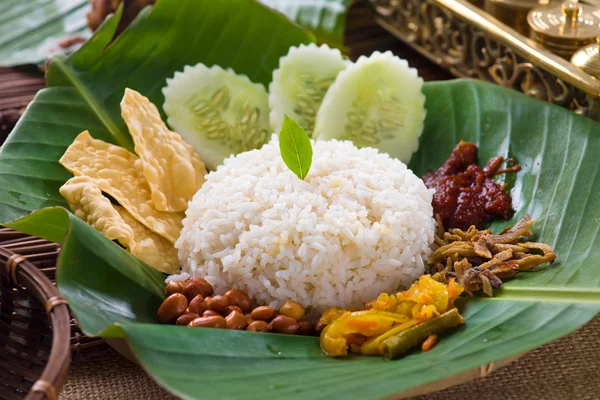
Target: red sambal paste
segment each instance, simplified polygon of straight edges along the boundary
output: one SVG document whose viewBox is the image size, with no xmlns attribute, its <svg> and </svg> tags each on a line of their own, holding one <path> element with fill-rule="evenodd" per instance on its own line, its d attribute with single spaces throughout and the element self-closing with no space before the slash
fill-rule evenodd
<svg viewBox="0 0 600 400">
<path fill-rule="evenodd" d="M 500 185 L 491 179 L 494 175 L 509 172 L 517 172 L 521 168 L 517 165 L 503 170 L 499 170 L 500 165 L 504 162 L 504 158 L 500 156 L 492 158 L 482 170 L 477 164 L 477 145 L 462 141 L 456 145 L 447 161 L 438 170 L 425 175 L 423 179 L 426 186 L 436 190 L 433 200 L 434 214 L 439 214 L 445 229 L 456 228 L 467 230 L 471 225 L 475 225 L 478 229 L 482 229 L 489 225 L 494 219 L 508 220 L 513 214 L 511 195 L 503 191 L 505 185 Z"/>
</svg>

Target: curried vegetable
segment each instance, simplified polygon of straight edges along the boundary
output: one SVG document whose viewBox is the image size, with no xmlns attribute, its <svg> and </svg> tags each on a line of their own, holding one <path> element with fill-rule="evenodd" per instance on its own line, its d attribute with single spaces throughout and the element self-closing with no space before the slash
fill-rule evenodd
<svg viewBox="0 0 600 400">
<path fill-rule="evenodd" d="M 433 278 L 444 283 L 455 278 L 468 291 L 473 292 L 481 290 L 490 297 L 493 293 L 493 289 L 499 288 L 504 280 L 512 279 L 519 271 L 528 270 L 542 264 L 552 262 L 556 259 L 556 255 L 550 246 L 542 243 L 521 241 L 521 237 L 529 237 L 533 235 L 530 230 L 535 222 L 528 214 L 511 228 L 506 228 L 498 235 L 493 235 L 490 230 L 480 231 L 472 225 L 466 232 L 459 229 L 451 229 L 445 233 L 440 221 L 438 225 L 439 232 L 435 239 L 436 244 L 440 247 L 429 257 L 428 262 L 432 266 Z"/>
<path fill-rule="evenodd" d="M 413 348 L 425 342 L 430 335 L 436 334 L 464 323 L 464 320 L 455 307 L 441 315 L 407 329 L 383 341 L 380 346 L 380 353 L 389 359 L 394 359 L 404 354 Z"/>
<path fill-rule="evenodd" d="M 454 302 L 463 291 L 462 287 L 451 280 L 447 285 L 436 281 L 429 275 L 424 275 L 406 291 L 390 295 L 383 293 L 375 300 L 369 303 L 369 310 L 351 312 L 336 308 L 326 310 L 320 318 L 318 326 L 325 326 L 320 335 L 321 348 L 330 356 L 345 356 L 349 351 L 369 355 L 379 355 L 384 354 L 383 344 L 387 341 L 406 331 L 439 317 L 450 310 L 456 310 L 456 314 L 460 316 L 454 306 Z M 441 325 L 433 324 L 434 330 L 430 332 L 421 339 L 416 340 L 414 336 L 408 336 L 413 341 L 401 342 L 405 345 L 409 343 L 411 348 L 424 342 L 428 336 L 441 331 L 436 329 Z"/>
<path fill-rule="evenodd" d="M 437 342 L 438 338 L 438 336 L 434 334 L 428 336 L 426 340 L 423 342 L 422 347 L 421 346 L 423 352 L 426 352 L 430 350 L 434 347 Z"/>
</svg>

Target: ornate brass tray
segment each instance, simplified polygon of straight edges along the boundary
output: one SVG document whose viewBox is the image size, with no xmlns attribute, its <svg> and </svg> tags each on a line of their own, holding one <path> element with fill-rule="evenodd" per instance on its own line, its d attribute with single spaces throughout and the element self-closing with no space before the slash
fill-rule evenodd
<svg viewBox="0 0 600 400">
<path fill-rule="evenodd" d="M 480 79 L 518 90 L 530 96 L 567 108 L 600 122 L 600 80 L 585 73 L 566 60 L 552 53 L 498 20 L 470 2 L 463 0 L 368 0 L 373 7 L 377 23 L 426 57 L 449 71 L 455 76 Z"/>
</svg>

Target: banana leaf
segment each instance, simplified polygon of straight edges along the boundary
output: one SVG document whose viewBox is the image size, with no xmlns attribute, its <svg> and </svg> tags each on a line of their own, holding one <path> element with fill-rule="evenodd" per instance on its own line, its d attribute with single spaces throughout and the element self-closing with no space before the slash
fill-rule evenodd
<svg viewBox="0 0 600 400">
<path fill-rule="evenodd" d="M 354 0 L 324 0 L 320 1 L 310 0 L 261 0 L 262 3 L 282 13 L 292 20 L 313 32 L 320 43 L 325 43 L 332 47 L 336 47 L 344 49 L 344 34 L 346 19 L 346 13 L 347 9 Z"/>
<path fill-rule="evenodd" d="M 58 286 L 87 334 L 125 338 L 147 372 L 168 390 L 184 398 L 381 398 L 536 347 L 575 330 L 600 312 L 600 237 L 600 198 L 594 195 L 600 188 L 599 172 L 600 126 L 590 120 L 507 89 L 480 82 L 465 80 L 425 84 L 427 118 L 419 149 L 409 165 L 419 176 L 438 167 L 461 138 L 478 143 L 482 162 L 497 154 L 515 158 L 523 167 L 522 171 L 508 180 L 517 213 L 512 221 L 492 225 L 495 231 L 529 213 L 538 221 L 533 229 L 538 239 L 555 247 L 559 261 L 540 270 L 522 273 L 491 298 L 470 298 L 462 308 L 466 324 L 444 335 L 437 346 L 428 353 L 414 352 L 392 363 L 376 357 L 329 358 L 320 351 L 317 338 L 206 329 L 191 329 L 156 324 L 155 311 L 162 300 L 163 275 L 151 269 L 67 211 L 57 189 L 71 176 L 56 162 L 76 135 L 87 128 L 94 137 L 131 148 L 131 141 L 119 114 L 119 102 L 125 87 L 135 88 L 160 106 L 163 100 L 160 90 L 166 79 L 186 64 L 201 62 L 229 67 L 267 85 L 272 71 L 289 46 L 314 40 L 307 32 L 256 1 L 161 0 L 151 12 L 145 11 L 108 48 L 120 16 L 111 17 L 84 47 L 70 57 L 55 58 L 48 73 L 49 88 L 40 92 L 0 151 L 0 223 L 62 243 L 57 276 Z"/>
<path fill-rule="evenodd" d="M 0 0 L 0 61 L 0 66 L 10 66 L 40 63 L 51 55 L 65 52 L 58 45 L 59 41 L 72 35 L 91 36 L 87 24 L 86 14 L 90 9 L 89 0 Z M 320 42 L 344 49 L 343 42 L 346 8 L 353 0 L 261 0 L 262 3 L 282 13 L 299 24 L 312 31 Z"/>
<path fill-rule="evenodd" d="M 90 9 L 89 0 L 0 0 L 0 66 L 11 66 L 43 62 L 51 54 L 63 51 L 58 45 L 59 41 L 73 35 L 81 35 L 87 38 L 90 34 L 87 27 L 86 12 Z"/>
</svg>

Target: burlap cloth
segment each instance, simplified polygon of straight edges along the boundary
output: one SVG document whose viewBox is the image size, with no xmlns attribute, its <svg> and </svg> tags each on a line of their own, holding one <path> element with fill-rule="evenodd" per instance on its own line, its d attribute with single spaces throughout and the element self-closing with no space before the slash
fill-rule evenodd
<svg viewBox="0 0 600 400">
<path fill-rule="evenodd" d="M 596 400 L 600 398 L 600 316 L 572 334 L 534 350 L 511 364 L 485 377 L 450 388 L 440 392 L 414 398 L 410 400 Z M 99 400 L 142 399 L 146 400 L 159 399 L 176 399 L 155 383 L 141 368 L 127 360 L 108 347 L 106 351 L 93 358 L 80 362 L 75 362 L 72 366 L 69 378 L 60 395 L 60 400 Z"/>
</svg>

